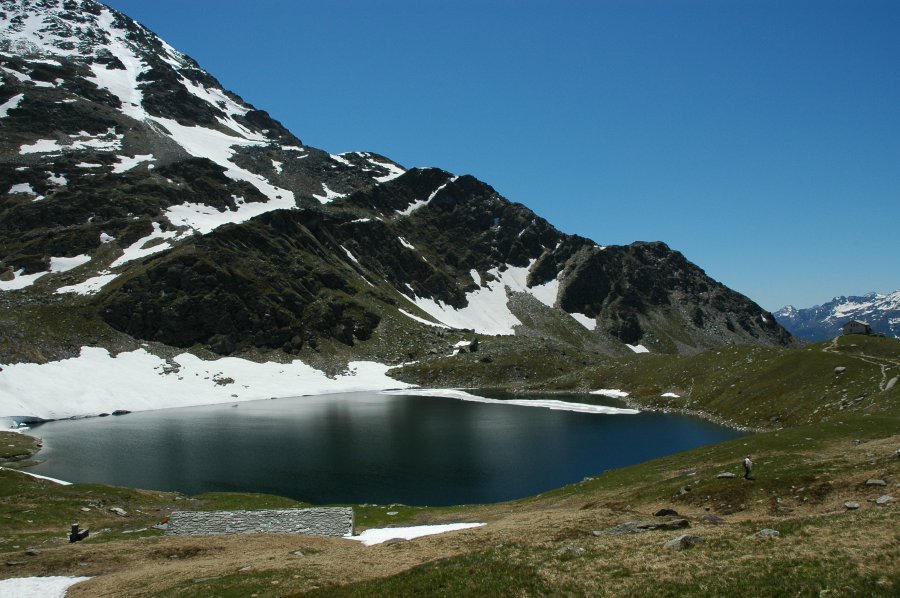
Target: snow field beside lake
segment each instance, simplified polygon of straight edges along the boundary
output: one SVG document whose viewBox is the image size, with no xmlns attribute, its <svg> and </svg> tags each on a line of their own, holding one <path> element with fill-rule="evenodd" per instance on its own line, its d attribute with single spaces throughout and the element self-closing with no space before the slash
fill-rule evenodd
<svg viewBox="0 0 900 598">
<path fill-rule="evenodd" d="M 630 415 L 640 413 L 635 409 L 631 409 L 547 399 L 493 399 L 477 396 L 461 390 L 445 389 L 411 389 L 407 390 L 383 390 L 381 394 L 449 398 L 467 401 L 512 406 L 534 407 L 583 413 L 615 415 Z"/>
<path fill-rule="evenodd" d="M 0 365 L 0 417 L 37 417 L 49 419 L 96 415 L 117 410 L 139 411 L 305 395 L 404 388 L 409 385 L 390 378 L 386 373 L 392 366 L 366 361 L 349 362 L 346 373 L 333 378 L 297 360 L 286 364 L 270 362 L 260 363 L 232 357 L 207 362 L 187 352 L 174 357 L 171 364 L 143 349 L 121 353 L 115 358 L 104 348 L 82 347 L 79 357 L 42 364 L 24 363 Z"/>
</svg>

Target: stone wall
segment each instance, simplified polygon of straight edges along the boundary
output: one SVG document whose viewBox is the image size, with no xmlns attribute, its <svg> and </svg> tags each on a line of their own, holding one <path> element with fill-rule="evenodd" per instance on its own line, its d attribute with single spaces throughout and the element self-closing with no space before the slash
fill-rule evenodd
<svg viewBox="0 0 900 598">
<path fill-rule="evenodd" d="M 173 535 L 204 535 L 262 533 L 285 533 L 334 536 L 352 535 L 354 531 L 354 515 L 351 507 L 323 507 L 321 508 L 265 510 L 247 511 L 176 511 L 170 516 L 166 533 Z"/>
</svg>

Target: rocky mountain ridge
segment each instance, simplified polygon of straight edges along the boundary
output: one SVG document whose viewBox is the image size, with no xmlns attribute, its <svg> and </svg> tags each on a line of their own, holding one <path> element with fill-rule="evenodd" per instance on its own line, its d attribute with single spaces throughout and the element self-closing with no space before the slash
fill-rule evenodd
<svg viewBox="0 0 900 598">
<path fill-rule="evenodd" d="M 874 332 L 900 339 L 900 290 L 891 293 L 883 294 L 873 292 L 859 296 L 839 296 L 826 303 L 808 308 L 799 309 L 792 306 L 787 306 L 773 313 L 779 323 L 800 339 L 812 341 L 821 341 L 840 335 L 843 325 L 852 320 L 858 320 L 868 323 Z"/>
<path fill-rule="evenodd" d="M 199 347 L 222 355 L 261 350 L 299 355 L 332 350 L 392 361 L 418 356 L 434 336 L 460 329 L 479 334 L 541 336 L 613 356 L 641 350 L 689 353 L 728 343 L 788 344 L 792 339 L 773 317 L 747 298 L 721 285 L 662 242 L 603 247 L 588 239 L 562 233 L 523 205 L 509 201 L 484 182 L 432 168 L 407 170 L 384 156 L 361 151 L 335 155 L 306 145 L 267 114 L 228 91 L 193 61 L 123 14 L 90 0 L 0 0 L 0 292 L 11 305 L 31 302 L 73 305 L 136 339 L 182 348 Z"/>
</svg>

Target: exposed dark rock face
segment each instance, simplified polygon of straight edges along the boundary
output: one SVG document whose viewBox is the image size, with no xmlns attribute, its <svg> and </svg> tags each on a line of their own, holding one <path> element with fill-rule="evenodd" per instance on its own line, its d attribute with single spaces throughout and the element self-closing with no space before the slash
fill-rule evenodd
<svg viewBox="0 0 900 598">
<path fill-rule="evenodd" d="M 111 325 L 134 336 L 184 348 L 202 342 L 216 352 L 225 354 L 250 345 L 295 353 L 315 337 L 331 337 L 347 345 L 369 338 L 381 318 L 355 297 L 361 292 L 358 276 L 337 258 L 341 243 L 353 227 L 341 228 L 347 224 L 316 212 L 278 211 L 265 214 L 248 224 L 225 226 L 149 263 L 146 269 L 103 295 L 101 314 Z"/>
<path fill-rule="evenodd" d="M 772 315 L 766 313 L 753 302 L 710 278 L 702 270 L 662 243 L 638 242 L 630 245 L 587 249 L 583 247 L 567 264 L 568 271 L 560 288 L 559 303 L 567 312 L 579 312 L 597 319 L 603 329 L 629 344 L 643 343 L 648 334 L 660 339 L 669 338 L 687 351 L 692 344 L 702 347 L 718 336 L 725 342 L 774 342 L 778 344 L 790 343 L 790 337 L 777 323 Z M 657 321 L 661 318 L 668 323 L 662 328 Z"/>
</svg>

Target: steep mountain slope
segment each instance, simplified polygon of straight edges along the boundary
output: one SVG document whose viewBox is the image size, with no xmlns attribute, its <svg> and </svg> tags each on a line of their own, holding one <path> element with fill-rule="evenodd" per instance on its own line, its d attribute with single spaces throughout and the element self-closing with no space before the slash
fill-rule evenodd
<svg viewBox="0 0 900 598">
<path fill-rule="evenodd" d="M 900 338 L 900 291 L 886 294 L 870 293 L 862 296 L 836 297 L 827 303 L 809 308 L 796 308 L 788 305 L 774 313 L 777 321 L 794 335 L 805 340 L 818 341 L 834 337 L 840 334 L 843 325 L 852 320 L 860 320 L 869 324 L 874 332 Z"/>
<path fill-rule="evenodd" d="M 96 340 L 101 322 L 136 339 L 229 355 L 272 351 L 316 359 L 324 352 L 393 362 L 445 349 L 444 331 L 538 337 L 612 356 L 642 351 L 692 353 L 725 343 L 788 344 L 792 338 L 758 305 L 707 277 L 703 271 L 660 242 L 609 248 L 560 231 L 522 205 L 507 200 L 482 181 L 432 168 L 407 170 L 381 155 L 359 152 L 334 155 L 305 145 L 270 116 L 227 90 L 191 60 L 124 15 L 91 0 L 0 0 L 0 302 L 26 318 L 32 304 L 76 307 L 96 329 L 83 335 L 86 345 Z M 27 359 L 28 351 L 12 351 L 0 341 L 0 361 Z"/>
</svg>

